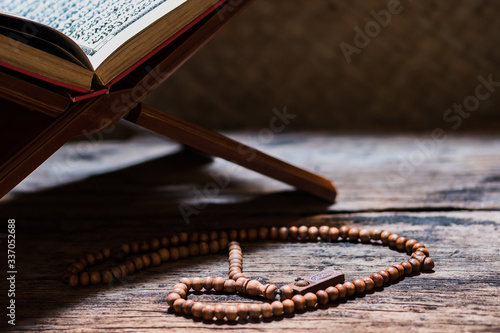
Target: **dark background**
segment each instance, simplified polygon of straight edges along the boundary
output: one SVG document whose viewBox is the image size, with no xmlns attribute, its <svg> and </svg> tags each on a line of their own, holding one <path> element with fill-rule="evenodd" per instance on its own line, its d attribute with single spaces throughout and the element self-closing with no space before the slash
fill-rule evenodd
<svg viewBox="0 0 500 333">
<path fill-rule="evenodd" d="M 364 30 L 367 23 L 375 19 L 369 12 L 387 9 L 389 0 L 360 0 L 350 1 L 256 0 L 253 4 L 158 89 L 146 102 L 183 118 L 213 129 L 257 129 L 269 126 L 273 108 L 281 109 L 286 105 L 289 112 L 298 115 L 286 129 L 316 129 L 342 131 L 385 130 L 412 130 L 427 131 L 439 127 L 449 129 L 454 123 L 444 123 L 443 114 L 456 103 L 462 103 L 467 96 L 474 94 L 479 74 L 486 78 L 491 73 L 494 81 L 500 81 L 499 59 L 500 25 L 500 2 L 475 0 L 401 1 L 402 13 L 391 16 L 391 21 L 360 53 L 352 55 L 349 65 L 339 46 L 342 41 L 354 45 L 355 26 Z M 496 129 L 500 123 L 500 87 L 489 98 L 481 102 L 478 109 L 458 127 L 458 131 L 479 131 Z"/>
</svg>

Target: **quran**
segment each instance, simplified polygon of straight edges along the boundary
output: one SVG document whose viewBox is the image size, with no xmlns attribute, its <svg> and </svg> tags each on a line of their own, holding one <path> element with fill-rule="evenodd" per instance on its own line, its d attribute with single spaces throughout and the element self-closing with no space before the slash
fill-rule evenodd
<svg viewBox="0 0 500 333">
<path fill-rule="evenodd" d="M 116 0 L 112 1 L 98 0 L 67 0 L 63 1 L 49 0 L 36 0 L 22 1 L 0 0 L 0 49 L 1 65 L 76 92 L 83 93 L 120 79 L 128 70 L 153 52 L 173 39 L 177 34 L 216 9 L 224 1 L 212 0 Z"/>
<path fill-rule="evenodd" d="M 0 0 L 0 106 L 2 117 L 0 124 L 0 198 L 5 195 L 69 140 L 77 136 L 89 137 L 111 129 L 117 121 L 127 121 L 174 140 L 199 152 L 224 159 L 283 182 L 330 202 L 336 199 L 336 189 L 330 180 L 285 162 L 225 136 L 181 119 L 145 104 L 143 100 L 190 58 L 235 17 L 251 4 L 252 0 L 68 0 L 64 1 L 46 0 L 30 0 L 19 2 Z"/>
</svg>

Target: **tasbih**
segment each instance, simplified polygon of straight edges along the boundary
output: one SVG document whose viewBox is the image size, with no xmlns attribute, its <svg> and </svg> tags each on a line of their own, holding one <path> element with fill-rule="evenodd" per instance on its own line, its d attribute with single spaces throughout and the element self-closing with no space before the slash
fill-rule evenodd
<svg viewBox="0 0 500 333">
<path fill-rule="evenodd" d="M 315 308 L 350 296 L 363 294 L 368 291 L 380 289 L 382 286 L 422 271 L 433 270 L 434 262 L 425 246 L 416 240 L 394 234 L 388 231 L 351 228 L 344 226 L 340 228 L 325 226 L 318 227 L 312 226 L 290 227 L 264 227 L 205 233 L 181 233 L 141 242 L 124 243 L 115 249 L 104 248 L 95 253 L 90 253 L 78 259 L 68 267 L 61 278 L 72 287 L 103 283 L 109 284 L 150 266 L 158 266 L 163 262 L 187 257 L 216 253 L 227 248 L 229 252 L 229 280 L 222 277 L 182 278 L 166 299 L 168 305 L 177 313 L 209 321 L 216 319 L 233 322 L 239 319 L 244 320 L 250 318 L 254 320 L 265 319 Z M 243 259 L 241 247 L 239 242 L 263 240 L 287 240 L 335 242 L 341 240 L 368 244 L 378 242 L 395 250 L 411 254 L 410 259 L 396 264 L 372 274 L 368 277 L 355 279 L 351 282 L 344 282 L 344 274 L 332 269 L 327 269 L 308 277 L 280 287 L 273 284 L 263 284 L 257 280 L 247 279 L 243 272 Z M 220 304 L 213 306 L 186 299 L 191 290 L 195 292 L 210 291 L 245 294 L 254 297 L 260 297 L 267 301 L 261 304 L 243 304 L 224 306 Z M 89 267 L 103 262 L 108 259 L 113 259 L 122 263 L 105 270 L 84 271 Z"/>
</svg>

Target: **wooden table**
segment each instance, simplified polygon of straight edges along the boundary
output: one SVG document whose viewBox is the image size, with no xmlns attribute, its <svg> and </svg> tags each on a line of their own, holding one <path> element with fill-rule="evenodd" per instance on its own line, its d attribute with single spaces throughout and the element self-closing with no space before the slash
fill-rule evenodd
<svg viewBox="0 0 500 333">
<path fill-rule="evenodd" d="M 443 332 L 500 330 L 500 262 L 498 258 L 500 247 L 500 135 L 448 135 L 446 140 L 431 141 L 431 135 L 341 135 L 302 133 L 275 136 L 270 143 L 264 144 L 254 135 L 239 134 L 231 135 L 269 153 L 333 179 L 339 190 L 337 203 L 330 205 L 260 175 L 219 160 L 210 163 L 207 158 L 184 151 L 176 152 L 177 145 L 158 138 L 141 135 L 119 142 L 69 143 L 0 202 L 0 218 L 16 218 L 16 331 L 161 331 L 210 331 L 217 330 L 302 332 L 306 330 L 325 331 Z M 59 275 L 73 259 L 87 252 L 126 241 L 145 239 L 178 230 L 193 231 L 266 225 L 324 224 L 333 226 L 344 225 L 385 229 L 418 239 L 426 244 L 436 262 L 435 272 L 408 277 L 377 292 L 322 308 L 267 322 L 241 322 L 238 326 L 220 322 L 205 323 L 169 313 L 165 298 L 181 276 L 226 276 L 226 253 L 169 262 L 140 272 L 112 285 L 72 288 L 59 281 Z M 307 276 L 329 265 L 342 270 L 350 280 L 387 267 L 408 257 L 385 247 L 346 243 L 284 243 L 268 241 L 243 245 L 246 276 L 278 284 L 291 282 L 298 276 Z M 250 301 L 236 296 L 195 296 L 202 300 L 217 299 L 227 302 Z M 199 212 L 183 219 L 178 207 L 198 207 Z M 220 186 L 211 192 L 203 192 L 207 184 L 216 184 Z M 6 279 L 2 277 L 1 293 L 7 293 Z M 6 261 L 4 245 L 0 259 L 3 266 Z M 8 326 L 3 314 L 2 325 Z"/>
</svg>

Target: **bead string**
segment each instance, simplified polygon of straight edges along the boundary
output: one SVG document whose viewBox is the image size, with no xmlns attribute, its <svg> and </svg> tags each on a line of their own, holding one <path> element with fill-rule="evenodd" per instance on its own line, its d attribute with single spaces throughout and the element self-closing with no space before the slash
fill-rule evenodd
<svg viewBox="0 0 500 333">
<path fill-rule="evenodd" d="M 149 266 L 157 266 L 166 261 L 218 252 L 227 248 L 229 252 L 229 280 L 222 277 L 188 278 L 181 278 L 167 298 L 167 303 L 175 312 L 209 321 L 215 319 L 233 322 L 239 319 L 245 320 L 249 317 L 253 320 L 257 320 L 310 309 L 357 294 L 361 294 L 419 272 L 433 270 L 434 262 L 425 246 L 416 240 L 393 234 L 388 231 L 349 228 L 345 226 L 340 228 L 324 226 L 318 227 L 264 227 L 205 233 L 196 233 L 188 234 L 184 232 L 168 237 L 155 238 L 148 241 L 125 243 L 114 249 L 104 248 L 95 253 L 90 253 L 78 259 L 66 269 L 62 276 L 63 281 L 74 287 L 103 283 L 110 283 Z M 240 241 L 273 240 L 301 240 L 335 242 L 339 240 L 367 243 L 379 242 L 393 249 L 411 254 L 410 259 L 393 265 L 363 278 L 328 287 L 315 293 L 309 292 L 304 295 L 294 294 L 294 290 L 287 284 L 279 288 L 273 284 L 264 285 L 258 281 L 246 278 L 243 272 L 243 259 Z M 260 304 L 219 305 L 213 306 L 186 299 L 191 290 L 199 292 L 203 289 L 207 291 L 214 290 L 219 292 L 247 294 L 254 297 L 258 296 L 273 302 Z M 123 263 L 101 271 L 95 270 L 88 273 L 85 269 L 111 258 Z"/>
</svg>

